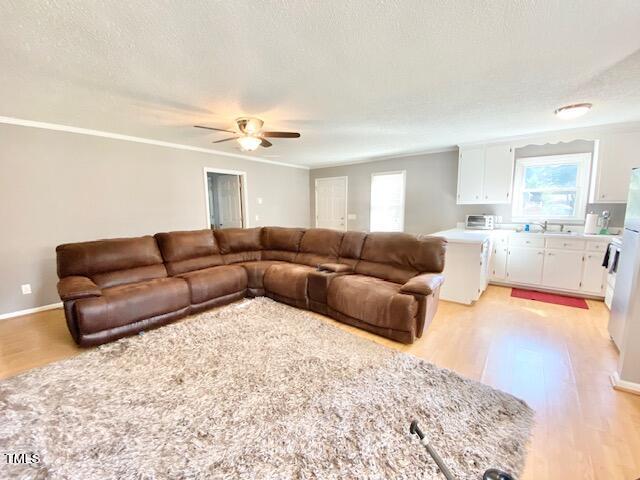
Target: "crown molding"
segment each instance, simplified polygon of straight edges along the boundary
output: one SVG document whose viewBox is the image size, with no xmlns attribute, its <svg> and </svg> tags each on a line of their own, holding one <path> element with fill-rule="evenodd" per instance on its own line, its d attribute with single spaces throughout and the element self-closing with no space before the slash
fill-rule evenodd
<svg viewBox="0 0 640 480">
<path fill-rule="evenodd" d="M 326 168 L 345 166 L 378 162 L 388 160 L 434 154 L 450 152 L 459 150 L 457 146 L 448 147 L 433 149 L 392 154 L 378 157 L 371 157 L 350 161 L 325 163 L 316 165 L 311 165 L 308 167 L 312 170 Z"/>
<path fill-rule="evenodd" d="M 4 116 L 0 116 L 0 124 L 4 124 L 21 126 L 86 135 L 138 143 L 209 154 L 241 159 L 256 162 L 301 169 L 305 170 L 309 170 L 308 166 L 292 164 L 269 160 L 262 158 L 210 149 L 175 143 L 103 131 L 45 122 L 36 121 Z"/>
<path fill-rule="evenodd" d="M 635 132 L 640 131 L 640 121 L 632 121 L 628 122 L 604 124 L 579 127 L 573 127 L 541 131 L 526 134 L 490 139 L 479 141 L 460 143 L 458 147 L 469 147 L 490 144 L 509 143 L 516 148 L 519 148 L 530 144 L 541 145 L 552 143 L 565 143 L 577 140 L 586 140 L 590 141 L 597 140 L 602 134 L 618 132 Z"/>
</svg>

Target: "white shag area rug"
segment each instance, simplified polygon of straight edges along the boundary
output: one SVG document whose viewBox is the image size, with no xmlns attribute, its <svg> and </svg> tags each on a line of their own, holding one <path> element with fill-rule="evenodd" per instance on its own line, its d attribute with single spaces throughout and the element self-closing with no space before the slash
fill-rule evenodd
<svg viewBox="0 0 640 480">
<path fill-rule="evenodd" d="M 9 465 L 0 457 L 0 478 L 102 479 L 439 479 L 443 478 L 415 436 L 409 435 L 410 420 L 417 419 L 439 453 L 459 479 L 480 479 L 485 468 L 496 467 L 518 474 L 522 469 L 534 412 L 520 399 L 344 331 L 308 313 L 261 297 L 225 307 L 135 337 L 124 339 L 0 383 L 0 452 L 26 452 L 39 454 L 40 462 L 32 465 Z"/>
</svg>

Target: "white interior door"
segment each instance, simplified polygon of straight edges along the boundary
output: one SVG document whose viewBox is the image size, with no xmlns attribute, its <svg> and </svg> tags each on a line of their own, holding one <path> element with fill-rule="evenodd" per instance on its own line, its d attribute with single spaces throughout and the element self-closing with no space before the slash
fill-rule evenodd
<svg viewBox="0 0 640 480">
<path fill-rule="evenodd" d="M 221 228 L 227 228 L 236 227 L 241 228 L 243 225 L 242 219 L 241 190 L 240 175 L 218 175 L 216 178 L 216 193 L 218 201 L 219 224 Z"/>
<path fill-rule="evenodd" d="M 333 177 L 331 178 L 320 178 L 315 180 L 316 210 L 316 227 L 321 228 L 327 228 L 339 230 L 347 230 L 346 216 L 347 204 L 347 177 Z"/>
</svg>

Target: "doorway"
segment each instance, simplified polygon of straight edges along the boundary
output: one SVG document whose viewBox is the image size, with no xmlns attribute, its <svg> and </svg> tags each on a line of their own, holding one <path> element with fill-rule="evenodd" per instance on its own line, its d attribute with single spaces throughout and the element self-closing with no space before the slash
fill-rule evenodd
<svg viewBox="0 0 640 480">
<path fill-rule="evenodd" d="M 348 177 L 342 176 L 340 177 L 319 178 L 315 180 L 316 220 L 316 227 L 321 228 L 326 228 L 347 231 L 347 191 Z"/>
<path fill-rule="evenodd" d="M 211 229 L 229 228 L 241 228 L 246 226 L 246 204 L 245 200 L 246 190 L 246 173 L 244 172 L 221 170 L 205 168 L 205 183 L 207 220 L 208 224 Z"/>
</svg>

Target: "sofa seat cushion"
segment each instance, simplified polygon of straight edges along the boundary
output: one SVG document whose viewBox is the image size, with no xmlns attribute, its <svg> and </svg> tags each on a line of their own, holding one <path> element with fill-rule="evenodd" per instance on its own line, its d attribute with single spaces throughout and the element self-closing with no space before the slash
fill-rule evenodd
<svg viewBox="0 0 640 480">
<path fill-rule="evenodd" d="M 327 296 L 327 305 L 338 312 L 366 323 L 385 328 L 406 331 L 414 331 L 418 306 L 416 299 L 411 295 L 399 293 L 402 285 L 376 278 L 357 274 L 340 276 L 333 279 L 329 285 Z"/>
<path fill-rule="evenodd" d="M 264 286 L 265 290 L 280 296 L 296 300 L 306 300 L 307 296 L 307 291 L 308 275 L 316 269 L 312 267 L 303 265 L 285 263 L 271 265 L 266 271 L 264 277 Z"/>
<path fill-rule="evenodd" d="M 273 265 L 286 264 L 286 262 L 278 261 L 263 260 L 259 261 L 244 262 L 237 264 L 245 269 L 247 273 L 248 288 L 257 289 L 264 289 L 264 276 L 267 269 Z"/>
<path fill-rule="evenodd" d="M 247 289 L 247 274 L 245 269 L 236 265 L 225 265 L 223 266 L 213 267 L 186 273 L 179 275 L 179 277 L 185 279 L 188 284 L 190 292 L 192 304 L 198 304 L 213 299 L 241 291 Z"/>
<path fill-rule="evenodd" d="M 104 330 L 122 326 L 142 320 L 177 311 L 190 305 L 189 289 L 187 284 L 184 280 L 177 278 L 163 278 L 102 289 L 102 296 L 80 299 L 76 301 L 75 306 L 79 331 L 84 334 L 95 333 Z"/>
</svg>

